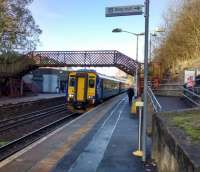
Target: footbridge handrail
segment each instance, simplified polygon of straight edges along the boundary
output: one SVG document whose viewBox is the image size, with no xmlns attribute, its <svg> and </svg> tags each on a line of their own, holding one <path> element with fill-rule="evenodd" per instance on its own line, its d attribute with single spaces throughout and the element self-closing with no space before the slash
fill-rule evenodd
<svg viewBox="0 0 200 172">
<path fill-rule="evenodd" d="M 156 97 L 151 88 L 152 87 L 148 87 L 147 94 L 148 92 L 148 95 L 150 98 L 152 104 L 155 112 L 161 112 L 162 111 L 162 107 Z"/>
</svg>

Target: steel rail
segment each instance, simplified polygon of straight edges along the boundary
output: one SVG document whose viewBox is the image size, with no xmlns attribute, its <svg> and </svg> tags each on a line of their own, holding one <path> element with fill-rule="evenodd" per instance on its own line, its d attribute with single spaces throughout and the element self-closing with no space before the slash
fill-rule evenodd
<svg viewBox="0 0 200 172">
<path fill-rule="evenodd" d="M 54 115 L 54 113 L 62 112 L 63 111 L 67 109 L 64 107 L 57 107 L 56 109 L 52 109 L 48 111 L 37 114 L 32 116 L 28 116 L 25 118 L 21 118 L 21 120 L 18 120 L 12 123 L 9 123 L 2 126 L 0 126 L 0 132 L 4 132 L 11 129 L 21 125 L 24 124 L 29 123 L 36 120 L 41 118 L 44 117 L 52 115 Z"/>
<path fill-rule="evenodd" d="M 198 106 L 200 106 L 200 103 L 198 103 L 191 98 L 184 94 L 183 95 L 183 96 L 193 103 Z"/>
<path fill-rule="evenodd" d="M 200 98 L 200 95 L 199 95 L 188 89 L 184 88 L 183 89 L 183 90 L 191 94 L 196 97 Z"/>
<path fill-rule="evenodd" d="M 78 113 L 72 113 L 68 115 L 51 123 L 36 130 L 15 140 L 10 142 L 7 144 L 1 147 L 0 148 L 0 161 L 4 160 L 5 159 L 18 151 L 31 144 L 37 140 L 39 140 L 42 136 L 41 134 L 50 129 L 53 127 L 57 126 L 61 124 L 71 117 L 75 117 L 81 115 Z M 28 143 L 27 144 L 27 140 L 34 138 L 32 137 L 36 137 L 36 138 L 32 140 Z M 25 142 L 25 145 L 17 148 L 20 144 L 24 144 Z M 12 148 L 15 148 L 15 150 L 12 150 Z M 8 151 L 8 153 L 5 152 Z"/>
<path fill-rule="evenodd" d="M 150 87 L 148 87 L 148 91 L 147 92 L 150 98 L 155 111 L 158 112 L 160 112 L 162 110 L 162 106 L 161 106 L 153 92 Z"/>
<path fill-rule="evenodd" d="M 200 95 L 199 95 L 192 91 L 186 88 L 183 88 L 183 93 L 181 94 L 191 102 L 197 106 L 200 106 L 200 103 L 197 101 L 198 99 L 200 101 Z M 197 98 L 197 100 L 194 100 L 192 97 L 189 96 L 192 96 Z M 188 96 L 185 92 L 184 94 L 184 91 L 188 93 L 189 94 Z"/>
<path fill-rule="evenodd" d="M 60 104 L 62 105 L 58 105 L 51 107 L 46 108 L 39 110 L 24 114 L 25 115 L 20 115 L 16 117 L 12 118 L 9 118 L 4 120 L 0 120 L 0 124 L 4 124 L 5 126 L 5 123 L 9 123 L 11 121 L 15 120 L 19 120 L 25 117 L 32 116 L 35 114 L 41 113 L 55 108 L 60 107 L 66 105 L 64 104 Z"/>
<path fill-rule="evenodd" d="M 40 98 L 39 100 L 34 100 L 26 102 L 19 102 L 15 104 L 4 104 L 0 105 L 0 108 L 5 109 L 12 108 L 18 106 L 22 106 L 29 105 L 35 103 L 40 103 L 41 102 Z M 63 96 L 59 97 L 54 97 L 57 98 L 65 98 L 64 94 Z M 44 101 L 46 101 L 46 99 L 41 100 Z"/>
</svg>

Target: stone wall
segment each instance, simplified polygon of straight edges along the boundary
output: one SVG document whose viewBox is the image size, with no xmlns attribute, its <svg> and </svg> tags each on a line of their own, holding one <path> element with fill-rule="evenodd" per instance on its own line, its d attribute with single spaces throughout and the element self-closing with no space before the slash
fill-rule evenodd
<svg viewBox="0 0 200 172">
<path fill-rule="evenodd" d="M 150 137 L 152 134 L 152 119 L 154 112 L 153 106 L 151 101 L 148 95 L 148 102 L 147 115 L 148 113 L 147 118 L 147 133 Z"/>
<path fill-rule="evenodd" d="M 170 126 L 167 119 L 165 119 L 162 115 L 158 114 L 154 114 L 153 117 L 153 123 L 152 140 L 153 144 L 152 149 L 152 159 L 157 163 L 158 171 L 161 172 L 200 172 L 200 146 L 198 145 L 192 145 L 190 141 L 185 137 L 183 131 L 175 127 Z"/>
</svg>

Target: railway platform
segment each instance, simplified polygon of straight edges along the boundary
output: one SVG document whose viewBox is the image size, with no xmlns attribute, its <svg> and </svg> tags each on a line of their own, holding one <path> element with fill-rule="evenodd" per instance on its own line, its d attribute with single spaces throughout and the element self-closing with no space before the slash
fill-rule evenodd
<svg viewBox="0 0 200 172">
<path fill-rule="evenodd" d="M 87 112 L 69 123 L 66 124 L 20 151 L 14 154 L 0 163 L 0 171 L 3 172 L 40 172 L 47 172 L 51 171 L 56 172 L 67 172 L 65 171 L 74 172 L 92 172 L 96 171 L 101 172 L 113 171 L 118 172 L 142 172 L 147 170 L 150 171 L 154 171 L 142 163 L 141 159 L 133 156 L 132 152 L 137 149 L 137 141 L 138 121 L 137 117 L 130 114 L 130 108 L 128 104 L 128 101 L 125 95 L 120 95 L 109 100 Z M 148 151 L 150 151 L 150 140 L 148 140 Z"/>
<path fill-rule="evenodd" d="M 50 99 L 54 98 L 63 97 L 65 96 L 65 93 L 60 93 L 62 94 L 39 94 L 35 96 L 20 97 L 16 98 L 10 98 L 4 97 L 0 98 L 0 107 L 2 106 L 11 105 L 20 104 L 18 103 L 32 102 L 46 99 Z"/>
</svg>

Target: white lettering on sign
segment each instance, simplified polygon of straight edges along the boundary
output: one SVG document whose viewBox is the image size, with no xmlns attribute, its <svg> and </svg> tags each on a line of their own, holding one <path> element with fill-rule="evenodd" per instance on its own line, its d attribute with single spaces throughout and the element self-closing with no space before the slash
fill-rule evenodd
<svg viewBox="0 0 200 172">
<path fill-rule="evenodd" d="M 141 5 L 133 5 L 131 6 L 125 6 L 111 7 L 107 7 L 106 10 L 106 17 L 124 16 L 133 15 L 142 15 L 143 13 L 143 7 L 145 6 Z"/>
</svg>

